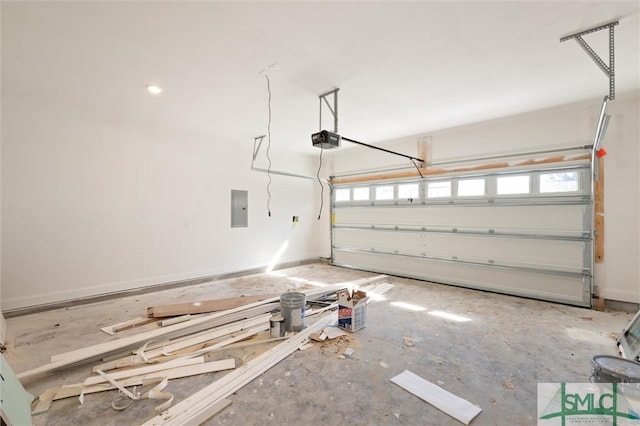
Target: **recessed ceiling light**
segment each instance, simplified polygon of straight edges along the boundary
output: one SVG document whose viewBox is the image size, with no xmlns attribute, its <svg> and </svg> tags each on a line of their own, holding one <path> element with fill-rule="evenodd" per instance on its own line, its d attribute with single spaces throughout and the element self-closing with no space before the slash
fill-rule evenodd
<svg viewBox="0 0 640 426">
<path fill-rule="evenodd" d="M 146 85 L 146 90 L 152 94 L 157 95 L 161 93 L 162 93 L 163 89 L 156 85 Z"/>
</svg>

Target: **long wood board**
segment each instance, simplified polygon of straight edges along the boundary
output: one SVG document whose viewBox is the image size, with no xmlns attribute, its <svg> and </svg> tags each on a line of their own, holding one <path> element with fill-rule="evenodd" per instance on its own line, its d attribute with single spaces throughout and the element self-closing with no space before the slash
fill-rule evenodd
<svg viewBox="0 0 640 426">
<path fill-rule="evenodd" d="M 392 378 L 391 381 L 411 393 L 427 402 L 466 425 L 470 423 L 482 410 L 468 401 L 453 394 L 407 370 Z"/>
<path fill-rule="evenodd" d="M 19 373 L 17 377 L 23 382 L 40 375 L 82 362 L 99 359 L 104 355 L 134 348 L 144 342 L 161 337 L 175 337 L 193 333 L 204 329 L 226 324 L 233 321 L 250 317 L 268 312 L 274 309 L 272 302 L 277 300 L 268 300 L 232 310 L 215 313 L 190 321 L 126 337 L 113 341 L 103 343 L 68 352 L 59 356 L 57 360 L 39 367 Z"/>
<path fill-rule="evenodd" d="M 306 340 L 311 333 L 318 332 L 327 326 L 337 321 L 337 311 L 329 315 L 319 319 L 313 324 L 282 343 L 260 355 L 239 368 L 232 371 L 223 377 L 190 396 L 161 414 L 145 422 L 142 426 L 149 426 L 168 425 L 182 426 L 186 424 L 193 424 L 193 419 L 203 422 L 211 406 L 226 398 L 292 353 Z"/>
<path fill-rule="evenodd" d="M 147 308 L 147 317 L 153 318 L 166 317 L 190 314 L 206 313 L 226 310 L 273 298 L 279 296 L 279 294 L 270 294 L 266 295 L 259 295 L 217 299 L 206 300 L 184 303 L 152 306 Z"/>
<path fill-rule="evenodd" d="M 119 382 L 123 386 L 132 386 L 143 385 L 148 381 L 166 378 L 170 380 L 180 378 L 226 370 L 235 368 L 234 358 L 229 360 L 206 362 L 206 363 L 174 368 L 123 379 Z M 47 411 L 50 407 L 53 401 L 86 394 L 115 390 L 115 386 L 107 383 L 86 386 L 81 383 L 78 383 L 48 390 L 39 395 L 39 401 L 32 414 L 39 414 Z"/>
<path fill-rule="evenodd" d="M 20 381 L 24 382 L 43 374 L 87 361 L 99 359 L 104 356 L 120 352 L 134 348 L 144 342 L 161 337 L 169 338 L 187 335 L 209 328 L 229 323 L 241 319 L 250 318 L 254 316 L 269 312 L 277 308 L 279 296 L 266 300 L 224 311 L 212 313 L 189 321 L 154 330 L 91 346 L 61 354 L 53 362 L 16 374 Z M 313 299 L 345 287 L 370 284 L 388 278 L 385 274 L 366 278 L 354 281 L 330 285 L 321 288 L 305 291 L 308 299 Z"/>
<path fill-rule="evenodd" d="M 150 373 L 164 370 L 192 365 L 201 364 L 205 362 L 204 357 L 195 357 L 193 358 L 188 358 L 176 359 L 162 363 L 121 371 L 110 373 L 109 376 L 114 380 L 118 380 L 129 377 L 138 376 Z M 107 380 L 101 376 L 91 376 L 82 383 L 86 386 L 107 382 Z"/>
</svg>

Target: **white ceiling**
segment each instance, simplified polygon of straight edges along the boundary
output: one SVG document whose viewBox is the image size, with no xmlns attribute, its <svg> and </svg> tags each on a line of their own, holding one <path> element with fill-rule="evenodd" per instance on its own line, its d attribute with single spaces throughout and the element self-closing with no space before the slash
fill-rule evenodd
<svg viewBox="0 0 640 426">
<path fill-rule="evenodd" d="M 111 119 L 127 120 L 136 124 L 205 134 L 216 144 L 252 144 L 253 137 L 267 132 L 267 92 L 265 76 L 259 72 L 276 62 L 279 69 L 269 72 L 272 93 L 273 141 L 287 149 L 315 154 L 308 136 L 318 129 L 319 95 L 339 86 L 340 133 L 351 138 L 371 143 L 607 95 L 608 79 L 574 41 L 559 43 L 560 36 L 615 19 L 621 20 L 616 30 L 616 93 L 640 88 L 639 2 L 479 2 L 258 2 L 112 2 L 102 3 L 2 2 L 2 91 L 84 109 L 90 108 Z M 584 37 L 607 60 L 606 30 Z M 157 98 L 143 90 L 146 83 L 156 83 L 166 90 Z M 332 121 L 326 120 L 323 127 L 332 129 Z"/>
</svg>

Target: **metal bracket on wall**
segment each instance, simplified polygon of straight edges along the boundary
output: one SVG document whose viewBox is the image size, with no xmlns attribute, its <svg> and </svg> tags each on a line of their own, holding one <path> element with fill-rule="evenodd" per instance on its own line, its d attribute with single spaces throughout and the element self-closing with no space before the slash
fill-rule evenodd
<svg viewBox="0 0 640 426">
<path fill-rule="evenodd" d="M 573 34 L 560 38 L 560 42 L 573 39 L 579 44 L 598 66 L 609 78 L 609 100 L 615 100 L 615 79 L 614 46 L 614 26 L 618 25 L 619 21 L 614 21 L 601 25 Z M 582 37 L 584 35 L 599 31 L 604 29 L 608 29 L 609 35 L 609 65 L 606 64 L 600 57 Z"/>
<path fill-rule="evenodd" d="M 322 111 L 323 101 L 327 106 L 329 110 L 332 114 L 334 119 L 334 128 L 333 132 L 338 134 L 338 95 L 339 87 L 333 90 L 320 95 L 319 96 L 320 105 L 319 106 L 319 130 L 322 130 Z M 330 105 L 328 98 L 333 94 L 333 108 L 331 104 Z"/>
</svg>

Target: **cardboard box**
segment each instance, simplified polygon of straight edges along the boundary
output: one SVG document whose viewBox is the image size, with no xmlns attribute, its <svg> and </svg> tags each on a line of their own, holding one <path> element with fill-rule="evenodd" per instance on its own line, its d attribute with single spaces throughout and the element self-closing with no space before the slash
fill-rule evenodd
<svg viewBox="0 0 640 426">
<path fill-rule="evenodd" d="M 366 323 L 366 307 L 368 299 L 366 292 L 358 290 L 350 294 L 348 290 L 344 289 L 337 292 L 339 309 L 338 312 L 338 327 L 353 332 L 357 331 L 365 327 Z"/>
</svg>

